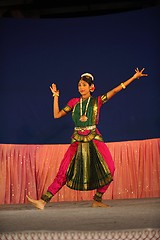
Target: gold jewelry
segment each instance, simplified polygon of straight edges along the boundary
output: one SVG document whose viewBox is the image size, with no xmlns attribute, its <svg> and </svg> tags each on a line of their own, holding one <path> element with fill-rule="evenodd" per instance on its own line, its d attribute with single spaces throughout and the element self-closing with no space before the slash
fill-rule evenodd
<svg viewBox="0 0 160 240">
<path fill-rule="evenodd" d="M 82 98 L 80 98 L 80 121 L 82 122 L 86 122 L 88 119 L 88 117 L 86 116 L 88 108 L 88 107 L 90 100 L 91 97 L 89 97 L 87 102 L 86 107 L 84 114 L 82 114 Z"/>
<path fill-rule="evenodd" d="M 125 89 L 127 87 L 123 84 L 125 83 L 121 83 L 122 88 Z"/>
<path fill-rule="evenodd" d="M 57 96 L 58 97 L 59 97 L 59 93 L 55 92 L 53 93 L 53 97 Z"/>
<path fill-rule="evenodd" d="M 91 125 L 93 126 L 80 127 L 75 127 L 74 130 L 78 131 L 82 131 L 82 132 L 86 130 L 92 130 L 96 129 L 96 125 Z"/>
</svg>

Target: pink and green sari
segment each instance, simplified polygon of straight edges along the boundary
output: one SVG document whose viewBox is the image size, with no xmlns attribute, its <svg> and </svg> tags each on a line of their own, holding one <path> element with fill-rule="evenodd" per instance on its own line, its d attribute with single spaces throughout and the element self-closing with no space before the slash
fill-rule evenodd
<svg viewBox="0 0 160 240">
<path fill-rule="evenodd" d="M 48 188 L 48 192 L 54 195 L 60 190 L 62 186 L 66 184 L 70 188 L 76 190 L 84 191 L 96 189 L 106 189 L 105 187 L 113 180 L 113 176 L 115 168 L 113 159 L 108 148 L 104 142 L 102 136 L 98 130 L 97 125 L 99 121 L 99 116 L 101 107 L 107 100 L 107 95 L 103 95 L 96 98 L 92 97 L 91 98 L 88 106 L 87 115 L 88 120 L 85 122 L 80 121 L 80 98 L 74 98 L 69 101 L 66 107 L 62 109 L 67 113 L 72 112 L 72 118 L 75 124 L 74 132 L 71 138 L 71 143 L 68 149 L 63 158 L 58 172 L 56 177 L 53 182 Z M 88 100 L 84 100 L 82 106 L 82 111 L 84 112 Z"/>
</svg>

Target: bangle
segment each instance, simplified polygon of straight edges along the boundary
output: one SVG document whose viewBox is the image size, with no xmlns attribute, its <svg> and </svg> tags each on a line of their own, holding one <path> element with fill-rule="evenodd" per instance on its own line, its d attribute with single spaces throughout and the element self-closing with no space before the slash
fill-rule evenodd
<svg viewBox="0 0 160 240">
<path fill-rule="evenodd" d="M 53 93 L 53 97 L 57 96 L 58 97 L 59 97 L 59 93 L 55 92 Z"/>
<path fill-rule="evenodd" d="M 125 83 L 121 83 L 122 88 L 125 89 L 127 87 L 123 84 Z"/>
</svg>

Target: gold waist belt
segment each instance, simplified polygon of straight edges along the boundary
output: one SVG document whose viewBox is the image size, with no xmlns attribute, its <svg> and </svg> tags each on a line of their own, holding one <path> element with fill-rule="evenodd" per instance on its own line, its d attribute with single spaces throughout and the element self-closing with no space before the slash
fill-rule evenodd
<svg viewBox="0 0 160 240">
<path fill-rule="evenodd" d="M 92 130 L 96 129 L 96 125 L 93 125 L 93 126 L 79 127 L 75 127 L 74 130 L 79 131 Z"/>
</svg>

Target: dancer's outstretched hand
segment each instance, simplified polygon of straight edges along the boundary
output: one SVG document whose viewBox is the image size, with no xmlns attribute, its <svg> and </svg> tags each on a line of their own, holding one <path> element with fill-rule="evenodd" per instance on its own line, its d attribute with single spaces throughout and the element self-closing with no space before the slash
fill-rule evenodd
<svg viewBox="0 0 160 240">
<path fill-rule="evenodd" d="M 146 69 L 144 68 L 141 70 L 140 71 L 137 67 L 135 70 L 136 73 L 132 76 L 136 79 L 138 78 L 139 80 L 139 78 L 144 76 L 148 76 L 149 75 L 142 72 Z"/>
</svg>

